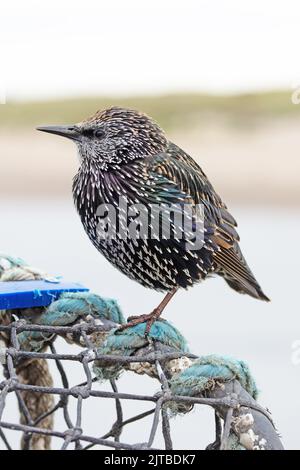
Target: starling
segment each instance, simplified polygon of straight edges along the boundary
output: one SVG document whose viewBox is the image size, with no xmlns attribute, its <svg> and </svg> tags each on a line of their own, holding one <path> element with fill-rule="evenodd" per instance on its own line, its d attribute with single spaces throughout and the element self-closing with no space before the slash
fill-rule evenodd
<svg viewBox="0 0 300 470">
<path fill-rule="evenodd" d="M 200 167 L 191 157 L 175 144 L 169 141 L 159 125 L 143 113 L 133 110 L 113 107 L 98 112 L 88 119 L 72 126 L 55 126 L 39 127 L 38 130 L 66 137 L 76 142 L 80 160 L 80 168 L 73 181 L 73 195 L 75 204 L 85 230 L 95 247 L 116 267 L 130 278 L 147 287 L 167 293 L 162 302 L 149 314 L 131 318 L 127 326 L 147 321 L 146 334 L 179 288 L 187 288 L 215 274 L 223 277 L 229 286 L 236 291 L 265 301 L 269 300 L 262 290 L 248 266 L 239 246 L 239 236 L 236 230 L 236 222 Z M 198 214 L 195 210 L 196 205 L 203 207 L 202 245 L 197 247 L 183 227 L 179 234 L 173 217 L 169 211 L 168 219 L 171 229 L 168 237 L 162 235 L 162 217 L 159 218 L 159 233 L 154 237 L 125 237 L 120 235 L 120 226 L 125 224 L 124 214 L 119 213 L 117 219 L 109 219 L 110 229 L 114 229 L 115 237 L 98 237 L 98 209 L 100 205 L 118 207 L 121 196 L 125 198 L 128 204 L 141 204 L 149 210 L 155 205 L 161 205 L 165 210 L 172 205 L 181 208 L 189 204 L 193 207 L 190 217 L 192 227 L 196 226 Z M 152 220 L 148 218 L 148 226 L 152 226 Z"/>
</svg>

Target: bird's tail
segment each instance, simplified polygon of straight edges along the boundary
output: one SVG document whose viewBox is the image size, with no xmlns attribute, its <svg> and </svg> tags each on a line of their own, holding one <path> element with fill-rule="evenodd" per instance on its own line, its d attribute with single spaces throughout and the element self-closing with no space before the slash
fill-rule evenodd
<svg viewBox="0 0 300 470">
<path fill-rule="evenodd" d="M 227 283 L 230 287 L 238 292 L 243 294 L 247 294 L 257 299 L 263 300 L 268 302 L 270 300 L 263 292 L 261 288 L 257 282 L 253 285 L 244 282 L 242 283 L 234 279 L 224 276 L 224 278 Z"/>
<path fill-rule="evenodd" d="M 247 294 L 257 299 L 267 301 L 271 301 L 263 292 L 261 288 L 250 269 L 237 242 L 235 246 L 229 249 L 221 250 L 216 256 L 220 270 L 219 274 L 225 279 L 229 286 L 240 293 Z"/>
</svg>

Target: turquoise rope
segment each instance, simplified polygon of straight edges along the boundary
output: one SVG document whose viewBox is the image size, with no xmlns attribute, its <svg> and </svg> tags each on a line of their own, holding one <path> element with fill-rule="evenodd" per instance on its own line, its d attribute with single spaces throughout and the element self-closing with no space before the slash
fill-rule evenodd
<svg viewBox="0 0 300 470">
<path fill-rule="evenodd" d="M 168 322 L 163 320 L 158 320 L 152 325 L 147 340 L 145 337 L 145 333 L 146 323 L 142 323 L 126 329 L 122 331 L 114 330 L 110 333 L 102 347 L 98 348 L 97 352 L 102 355 L 107 355 L 130 356 L 137 350 L 148 345 L 150 340 L 157 341 L 163 344 L 183 353 L 189 352 L 186 340 L 176 328 Z M 102 366 L 100 361 L 95 361 L 94 367 L 94 371 L 99 380 L 117 379 L 123 370 L 121 365 L 107 366 Z"/>
<path fill-rule="evenodd" d="M 11 256 L 1 253 L 0 252 L 0 277 L 3 273 L 7 268 L 8 267 L 1 263 L 2 259 L 3 260 L 7 263 L 7 262 L 10 263 L 10 268 L 14 268 L 23 266 L 27 266 L 27 264 L 23 259 L 16 257 Z"/>
<path fill-rule="evenodd" d="M 51 341 L 51 339 L 56 336 L 52 334 L 43 333 L 36 331 L 25 331 L 18 334 L 17 337 L 19 342 L 20 348 L 25 351 L 32 352 L 38 352 L 42 351 L 47 344 Z"/>
<path fill-rule="evenodd" d="M 96 294 L 88 292 L 83 292 L 69 293 L 67 292 L 62 294 L 58 300 L 53 302 L 39 318 L 38 318 L 36 323 L 45 325 L 56 326 L 65 326 L 74 322 L 81 317 L 85 317 L 91 315 L 99 319 L 103 318 L 119 324 L 126 322 L 120 308 L 115 300 L 103 298 Z"/>
<path fill-rule="evenodd" d="M 212 387 L 214 381 L 230 381 L 234 379 L 238 380 L 246 391 L 255 399 L 256 399 L 258 392 L 255 382 L 250 373 L 249 368 L 245 362 L 227 356 L 210 355 L 206 356 L 203 356 L 193 362 L 191 366 L 172 378 L 170 382 L 170 389 L 175 395 L 194 396 L 199 394 Z"/>
<path fill-rule="evenodd" d="M 96 294 L 86 292 L 66 293 L 61 294 L 59 299 L 55 301 L 40 314 L 38 314 L 34 322 L 35 324 L 51 326 L 67 326 L 72 324 L 81 318 L 91 315 L 99 319 L 104 318 L 113 322 L 121 324 L 125 322 L 123 315 L 116 301 L 112 299 L 105 299 Z M 52 338 L 53 334 L 45 334 L 38 332 L 26 332 L 18 333 L 18 338 L 21 348 L 27 351 L 40 351 Z"/>
</svg>

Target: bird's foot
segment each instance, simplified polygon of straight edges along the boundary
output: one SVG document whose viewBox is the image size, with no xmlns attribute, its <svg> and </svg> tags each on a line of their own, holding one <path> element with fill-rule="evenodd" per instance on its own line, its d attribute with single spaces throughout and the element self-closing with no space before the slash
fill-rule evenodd
<svg viewBox="0 0 300 470">
<path fill-rule="evenodd" d="M 150 331 L 153 324 L 159 317 L 161 313 L 162 312 L 158 309 L 154 309 L 150 314 L 145 314 L 137 316 L 132 316 L 128 318 L 128 322 L 125 324 L 119 327 L 117 331 L 123 331 L 126 329 L 137 325 L 146 322 L 145 337 L 147 337 L 148 336 Z"/>
</svg>

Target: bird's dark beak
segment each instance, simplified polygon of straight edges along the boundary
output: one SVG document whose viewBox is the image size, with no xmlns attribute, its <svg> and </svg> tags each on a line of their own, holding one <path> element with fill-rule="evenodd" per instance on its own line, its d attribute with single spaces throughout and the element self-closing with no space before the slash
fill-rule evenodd
<svg viewBox="0 0 300 470">
<path fill-rule="evenodd" d="M 58 135 L 68 138 L 72 140 L 79 141 L 81 140 L 81 135 L 79 129 L 72 125 L 68 126 L 69 125 L 62 125 L 60 126 L 47 126 L 37 127 L 36 129 L 40 131 Z"/>
</svg>

